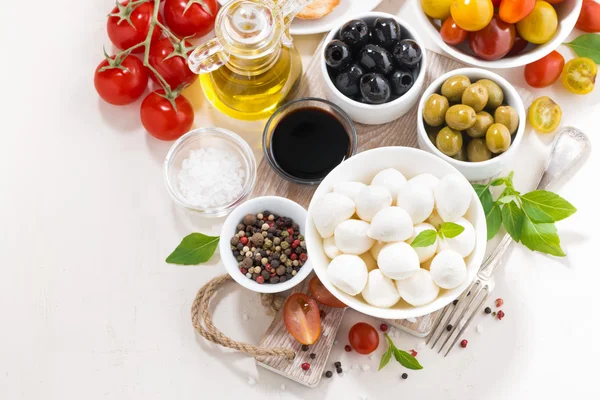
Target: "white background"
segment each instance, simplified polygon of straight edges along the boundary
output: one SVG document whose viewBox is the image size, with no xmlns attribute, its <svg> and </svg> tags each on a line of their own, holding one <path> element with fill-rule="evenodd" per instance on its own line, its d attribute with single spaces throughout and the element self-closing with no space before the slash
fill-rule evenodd
<svg viewBox="0 0 600 400">
<path fill-rule="evenodd" d="M 469 348 L 455 350 L 445 359 L 426 349 L 419 350 L 419 358 L 425 369 L 401 380 L 402 367 L 391 363 L 383 372 L 375 372 L 381 348 L 372 360 L 342 351 L 349 327 L 356 321 L 379 322 L 349 310 L 341 328 L 331 361 L 340 360 L 348 370 L 351 364 L 370 365 L 371 370 L 323 380 L 317 389 L 308 389 L 255 366 L 252 358 L 209 345 L 192 330 L 189 309 L 196 292 L 207 280 L 224 272 L 217 257 L 202 267 L 181 267 L 164 264 L 165 258 L 185 234 L 196 231 L 217 235 L 221 222 L 191 218 L 173 205 L 162 182 L 162 163 L 170 144 L 157 141 L 145 133 L 138 119 L 139 102 L 119 109 L 99 101 L 92 84 L 93 71 L 102 58 L 102 46 L 109 44 L 105 31 L 105 16 L 112 8 L 112 0 L 65 1 L 3 1 L 0 31 L 5 42 L 0 64 L 2 140 L 0 147 L 0 399 L 208 399 L 212 398 L 281 399 L 379 399 L 405 397 L 425 399 L 599 399 L 597 362 L 600 357 L 598 301 L 600 270 L 597 259 L 598 236 L 598 159 L 595 152 L 580 173 L 564 186 L 560 193 L 578 207 L 578 213 L 557 225 L 568 257 L 559 261 L 515 247 L 498 274 L 498 285 L 493 297 L 504 297 L 506 317 L 501 323 L 483 314 L 474 322 L 483 326 L 483 334 L 468 330 Z M 215 324 L 235 339 L 257 343 L 269 322 L 256 295 L 235 286 L 221 301 L 215 312 Z M 547 92 L 564 108 L 564 123 L 584 130 L 597 148 L 600 89 L 585 97 L 570 95 L 558 84 Z M 377 9 L 401 15 L 405 20 L 414 21 L 410 1 L 386 0 Z M 196 127 L 216 124 L 196 89 Z M 322 36 L 316 35 L 296 39 L 306 64 Z M 260 153 L 258 128 L 246 125 L 237 129 Z M 421 340 L 399 332 L 394 339 L 400 348 L 414 349 Z M 524 85 L 521 68 L 503 73 L 518 85 Z M 571 51 L 563 47 L 559 50 L 571 59 Z M 255 387 L 248 384 L 249 376 L 257 380 Z"/>
</svg>

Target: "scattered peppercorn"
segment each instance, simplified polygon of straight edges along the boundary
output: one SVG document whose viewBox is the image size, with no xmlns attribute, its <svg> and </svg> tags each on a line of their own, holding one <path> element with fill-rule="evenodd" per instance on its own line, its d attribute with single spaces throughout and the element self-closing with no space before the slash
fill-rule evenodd
<svg viewBox="0 0 600 400">
<path fill-rule="evenodd" d="M 338 361 L 334 363 L 334 365 L 336 368 L 340 368 L 341 366 L 341 362 Z"/>
<path fill-rule="evenodd" d="M 498 310 L 497 316 L 498 320 L 502 320 L 504 318 L 505 314 L 501 309 L 499 312 Z"/>
<path fill-rule="evenodd" d="M 458 303 L 458 299 L 456 299 L 453 301 L 453 305 L 456 306 Z"/>
<path fill-rule="evenodd" d="M 485 313 L 487 314 L 491 314 L 492 312 L 491 308 L 490 307 L 486 307 L 484 310 Z"/>
<path fill-rule="evenodd" d="M 411 356 L 415 357 L 419 354 L 413 349 L 411 350 L 410 351 Z"/>
<path fill-rule="evenodd" d="M 312 359 L 315 359 L 316 358 L 316 354 L 314 353 L 310 353 L 309 357 Z"/>
<path fill-rule="evenodd" d="M 244 245 L 246 245 L 248 242 L 248 238 L 245 236 L 244 236 L 240 238 L 240 242 Z"/>
<path fill-rule="evenodd" d="M 326 371 L 325 375 L 327 378 L 331 378 L 333 375 L 332 371 L 328 371 L 330 370 Z"/>
<path fill-rule="evenodd" d="M 265 278 L 261 275 L 256 278 L 255 279 L 257 283 L 262 284 L 265 282 Z"/>
<path fill-rule="evenodd" d="M 301 368 L 305 371 L 309 370 L 310 368 L 310 364 L 308 363 L 303 363 L 301 366 Z"/>
<path fill-rule="evenodd" d="M 401 376 L 402 379 L 406 379 L 408 378 L 408 374 L 407 373 L 403 373 Z"/>
<path fill-rule="evenodd" d="M 468 344 L 468 341 L 465 339 L 464 339 L 460 342 L 460 346 L 463 348 L 466 348 Z"/>
<path fill-rule="evenodd" d="M 387 332 L 389 328 L 389 326 L 387 324 L 383 323 L 381 324 L 380 325 L 380 330 L 383 332 Z"/>
<path fill-rule="evenodd" d="M 343 371 L 344 370 L 340 367 L 336 369 L 336 372 L 339 374 L 341 374 Z"/>
<path fill-rule="evenodd" d="M 501 298 L 499 298 L 495 300 L 495 303 L 497 308 L 501 307 L 504 303 L 503 299 Z"/>
<path fill-rule="evenodd" d="M 495 317 L 496 317 L 496 312 L 492 312 L 492 316 Z"/>
<path fill-rule="evenodd" d="M 320 310 L 319 315 L 320 313 L 320 318 L 323 319 L 325 318 L 326 314 L 327 313 L 323 310 Z"/>
<path fill-rule="evenodd" d="M 449 324 L 446 326 L 446 330 L 449 331 L 451 331 L 453 327 L 453 325 Z"/>
<path fill-rule="evenodd" d="M 302 351 L 307 351 L 309 348 L 309 346 L 305 344 L 303 344 L 301 348 Z"/>
<path fill-rule="evenodd" d="M 352 351 L 352 347 L 350 345 L 346 345 L 344 348 L 346 352 L 350 352 Z"/>
</svg>

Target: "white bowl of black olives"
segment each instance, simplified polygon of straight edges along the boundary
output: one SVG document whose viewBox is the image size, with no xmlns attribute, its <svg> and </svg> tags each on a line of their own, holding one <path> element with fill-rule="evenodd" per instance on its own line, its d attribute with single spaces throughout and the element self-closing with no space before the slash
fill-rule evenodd
<svg viewBox="0 0 600 400">
<path fill-rule="evenodd" d="M 335 28 L 326 37 L 322 55 L 321 69 L 325 82 L 326 98 L 340 107 L 356 122 L 373 125 L 387 123 L 404 115 L 418 102 L 425 80 L 426 51 L 421 46 L 422 42 L 415 30 L 406 23 L 392 14 L 377 12 L 371 12 L 361 15 Z"/>
</svg>

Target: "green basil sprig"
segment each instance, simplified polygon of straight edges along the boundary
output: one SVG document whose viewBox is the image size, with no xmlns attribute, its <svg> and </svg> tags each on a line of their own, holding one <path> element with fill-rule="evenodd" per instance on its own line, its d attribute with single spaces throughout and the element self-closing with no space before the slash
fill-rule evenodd
<svg viewBox="0 0 600 400">
<path fill-rule="evenodd" d="M 565 43 L 564 44 L 572 48 L 577 55 L 581 57 L 586 57 L 592 59 L 596 64 L 600 64 L 600 35 L 591 33 L 581 35 L 571 42 Z"/>
<path fill-rule="evenodd" d="M 387 340 L 388 344 L 388 349 L 383 355 L 380 362 L 379 370 L 383 369 L 387 365 L 391 359 L 392 355 L 393 355 L 397 362 L 398 362 L 403 366 L 409 369 L 414 370 L 418 370 L 423 369 L 418 360 L 409 353 L 403 350 L 398 349 L 388 335 L 389 334 L 383 334 Z"/>
<path fill-rule="evenodd" d="M 425 230 L 418 234 L 411 244 L 412 248 L 423 247 L 427 247 L 434 244 L 438 236 L 441 238 L 453 238 L 458 236 L 464 231 L 464 227 L 458 224 L 450 222 L 447 222 L 442 224 L 437 232 L 434 230 Z"/>
<path fill-rule="evenodd" d="M 174 251 L 167 257 L 166 261 L 167 263 L 183 265 L 196 265 L 208 261 L 214 253 L 219 243 L 219 236 L 208 236 L 201 233 L 192 233 L 184 238 Z"/>
</svg>

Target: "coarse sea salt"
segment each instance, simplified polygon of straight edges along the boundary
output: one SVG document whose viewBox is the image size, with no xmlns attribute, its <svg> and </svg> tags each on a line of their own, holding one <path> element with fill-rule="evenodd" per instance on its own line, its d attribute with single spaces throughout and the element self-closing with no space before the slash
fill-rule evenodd
<svg viewBox="0 0 600 400">
<path fill-rule="evenodd" d="M 204 208 L 209 208 L 227 205 L 238 198 L 242 191 L 246 174 L 242 166 L 239 156 L 233 152 L 217 148 L 202 148 L 195 150 L 191 150 L 187 159 L 183 160 L 181 170 L 178 176 L 179 188 L 186 201 L 195 207 Z"/>
</svg>

